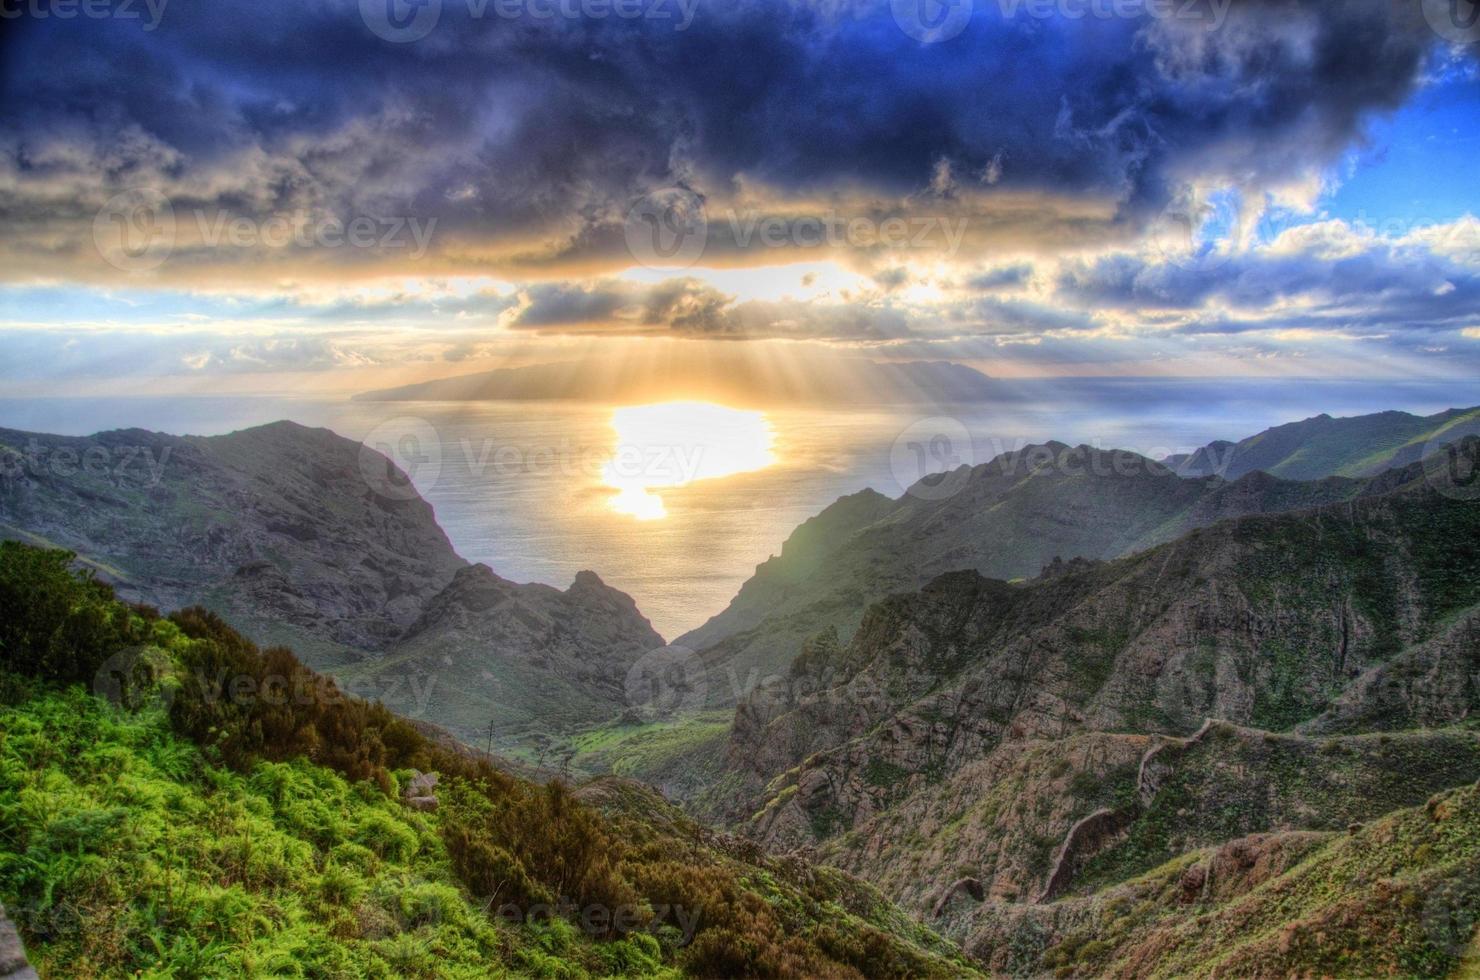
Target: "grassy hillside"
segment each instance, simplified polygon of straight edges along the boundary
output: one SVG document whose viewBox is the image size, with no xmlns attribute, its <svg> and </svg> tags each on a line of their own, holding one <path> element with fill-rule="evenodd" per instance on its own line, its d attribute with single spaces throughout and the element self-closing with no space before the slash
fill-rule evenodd
<svg viewBox="0 0 1480 980">
<path fill-rule="evenodd" d="M 486 762 L 436 745 L 384 709 L 348 698 L 281 648 L 262 652 L 210 613 L 191 609 L 169 618 L 115 601 L 109 589 L 71 571 L 69 554 L 0 544 L 0 738 L 0 894 L 44 975 L 196 977 L 274 975 L 329 977 L 586 976 L 962 976 L 973 971 L 946 942 L 909 923 L 874 890 L 839 872 L 766 859 L 752 848 L 704 831 L 657 798 L 615 782 L 578 795 L 561 783 L 539 786 L 507 776 Z M 440 774 L 431 808 L 403 798 L 414 769 Z"/>
<path fill-rule="evenodd" d="M 1361 477 L 1418 461 L 1425 453 L 1480 432 L 1480 408 L 1455 409 L 1424 418 L 1396 411 L 1346 418 L 1335 418 L 1325 415 L 1273 428 L 1236 443 L 1215 443 L 1191 455 L 1169 458 L 1166 462 L 1184 476 L 1218 474 L 1233 481 L 1251 472 L 1261 471 L 1290 480 L 1319 480 L 1330 476 Z"/>
<path fill-rule="evenodd" d="M 1343 832 L 1260 835 L 1189 853 L 1132 881 L 1092 896 L 1036 906 L 983 906 L 968 946 L 995 970 L 1020 976 L 1205 977 L 1308 976 L 1346 977 L 1471 975 L 1476 965 L 1473 941 L 1480 914 L 1480 788 L 1471 787 L 1435 795 L 1428 803 Z"/>
</svg>

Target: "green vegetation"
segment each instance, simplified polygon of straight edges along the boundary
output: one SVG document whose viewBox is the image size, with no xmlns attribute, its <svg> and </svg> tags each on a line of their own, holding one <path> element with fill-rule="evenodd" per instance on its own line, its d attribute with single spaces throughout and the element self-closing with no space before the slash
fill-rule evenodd
<svg viewBox="0 0 1480 980">
<path fill-rule="evenodd" d="M 1465 731 L 1415 732 L 1319 740 L 1251 732 L 1228 726 L 1178 757 L 1174 772 L 1163 784 L 1149 808 L 1138 816 L 1121 842 L 1100 853 L 1076 880 L 1077 890 L 1084 891 L 1123 880 L 1152 869 L 1184 851 L 1271 830 L 1337 831 L 1421 802 L 1435 792 L 1475 781 L 1480 775 L 1480 735 Z"/>
<path fill-rule="evenodd" d="M 1024 953 L 1014 965 L 1017 972 L 1066 976 L 1109 975 L 1147 977 L 1233 976 L 1446 977 L 1466 963 L 1480 915 L 1480 789 L 1470 788 L 1439 794 L 1422 806 L 1403 810 L 1365 827 L 1341 833 L 1275 835 L 1246 839 L 1187 855 L 1093 898 L 1068 900 L 1001 926 L 1002 932 L 978 939 L 1009 948 L 1015 940 Z"/>
<path fill-rule="evenodd" d="M 44 973 L 66 977 L 283 975 L 319 977 L 598 976 L 958 976 L 972 972 L 947 943 L 903 920 L 875 891 L 841 874 L 769 859 L 706 832 L 648 793 L 604 785 L 574 793 L 562 783 L 540 786 L 512 778 L 488 763 L 435 745 L 385 709 L 347 697 L 284 649 L 260 650 L 212 614 L 195 608 L 170 617 L 118 603 L 108 588 L 72 571 L 71 555 L 0 544 L 0 840 L 0 893 Z M 400 799 L 411 769 L 440 774 L 437 807 L 427 812 Z M 116 704 L 97 699 L 79 681 L 118 695 Z"/>
<path fill-rule="evenodd" d="M 633 725 L 610 725 L 588 731 L 570 739 L 571 767 L 576 772 L 591 775 L 611 775 L 640 780 L 654 785 L 694 787 L 711 782 L 722 774 L 724 750 L 734 712 L 726 710 L 707 712 L 664 721 Z"/>
<path fill-rule="evenodd" d="M 578 942 L 565 922 L 518 930 L 501 929 L 459 888 L 433 822 L 405 808 L 369 783 L 351 784 L 326 768 L 306 762 L 262 763 L 241 774 L 210 765 L 198 748 L 169 732 L 160 711 L 122 712 L 74 687 L 63 692 L 35 687 L 0 715 L 0 835 L 8 844 L 0 858 L 0 887 L 7 909 L 25 932 L 33 959 L 44 975 L 79 977 L 132 975 L 138 969 L 152 976 L 483 977 L 495 963 L 524 975 L 560 975 L 544 963 L 551 953 L 564 953 L 572 973 L 606 974 L 608 958 L 658 965 L 641 936 L 623 940 L 619 949 Z"/>
</svg>

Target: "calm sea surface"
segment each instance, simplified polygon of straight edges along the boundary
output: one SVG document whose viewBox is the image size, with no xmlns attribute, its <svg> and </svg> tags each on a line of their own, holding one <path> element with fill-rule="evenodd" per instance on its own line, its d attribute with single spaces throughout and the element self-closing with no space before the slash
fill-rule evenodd
<svg viewBox="0 0 1480 980">
<path fill-rule="evenodd" d="M 1050 440 L 1133 449 L 1156 457 L 1222 438 L 1239 439 L 1272 425 L 1320 414 L 1349 415 L 1394 408 L 1423 413 L 1480 403 L 1480 384 L 1089 380 L 1004 383 L 1002 399 L 986 405 L 859 411 L 771 411 L 738 417 L 733 428 L 704 414 L 644 431 L 616 430 L 613 407 L 571 403 L 385 404 L 264 398 L 0 399 L 0 427 L 69 435 L 133 426 L 181 434 L 217 434 L 284 418 L 329 429 L 380 448 L 408 468 L 462 556 L 487 564 L 504 577 L 565 587 L 585 568 L 632 595 L 661 634 L 672 639 L 722 609 L 758 564 L 777 552 L 792 528 L 840 496 L 869 486 L 894 497 L 927 472 L 965 462 L 983 462 L 1026 443 Z M 642 520 L 614 508 L 613 466 L 626 477 L 619 485 L 647 481 L 661 516 Z M 746 441 L 763 438 L 772 462 L 757 470 L 670 487 L 688 473 L 725 470 L 696 464 L 752 459 Z"/>
</svg>

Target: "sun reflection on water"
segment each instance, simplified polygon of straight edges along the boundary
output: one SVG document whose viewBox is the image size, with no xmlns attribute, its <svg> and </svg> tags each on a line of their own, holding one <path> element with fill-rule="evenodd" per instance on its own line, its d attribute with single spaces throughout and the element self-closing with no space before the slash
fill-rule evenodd
<svg viewBox="0 0 1480 980">
<path fill-rule="evenodd" d="M 667 508 L 656 490 L 686 487 L 693 483 L 763 469 L 776 463 L 774 430 L 764 413 L 701 402 L 674 402 L 617 409 L 611 421 L 617 440 L 615 455 L 604 471 L 604 484 L 615 491 L 609 505 L 615 512 L 646 521 L 667 517 Z"/>
</svg>

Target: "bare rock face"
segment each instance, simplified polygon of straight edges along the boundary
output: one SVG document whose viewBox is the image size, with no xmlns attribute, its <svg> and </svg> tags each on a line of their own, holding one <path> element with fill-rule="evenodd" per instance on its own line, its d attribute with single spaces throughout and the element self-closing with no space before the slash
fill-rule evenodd
<svg viewBox="0 0 1480 980">
<path fill-rule="evenodd" d="M 932 911 L 932 918 L 939 919 L 951 902 L 963 896 L 979 903 L 985 900 L 985 895 L 981 882 L 973 878 L 962 878 L 947 888 L 936 903 Z"/>
<path fill-rule="evenodd" d="M 3 907 L 0 907 L 0 980 L 37 980 L 37 974 L 28 962 L 22 943 L 14 926 L 6 916 Z"/>
<path fill-rule="evenodd" d="M 1310 734 L 1433 728 L 1464 723 L 1480 706 L 1480 610 L 1472 610 L 1459 617 L 1429 642 L 1416 646 L 1395 659 L 1369 668 L 1321 715 L 1302 726 L 1302 730 Z"/>
<path fill-rule="evenodd" d="M 1134 812 L 1128 809 L 1105 808 L 1094 812 L 1074 825 L 1058 850 L 1046 884 L 1038 900 L 1039 904 L 1051 901 L 1066 890 L 1079 867 L 1123 833 L 1134 818 Z"/>
<path fill-rule="evenodd" d="M 444 591 L 435 596 L 388 657 L 364 666 L 355 676 L 367 689 L 388 692 L 381 698 L 395 711 L 416 718 L 429 718 L 475 746 L 491 736 L 496 744 L 508 744 L 531 732 L 552 731 L 616 719 L 629 707 L 625 685 L 630 669 L 646 654 L 665 645 L 629 596 L 605 585 L 593 572 L 582 573 L 568 591 L 541 585 L 516 585 L 480 565 L 462 569 Z"/>
<path fill-rule="evenodd" d="M 435 773 L 422 774 L 417 770 L 402 793 L 407 805 L 413 809 L 422 812 L 433 812 L 439 807 L 439 800 L 436 794 L 436 788 L 439 782 L 439 776 Z"/>
</svg>

